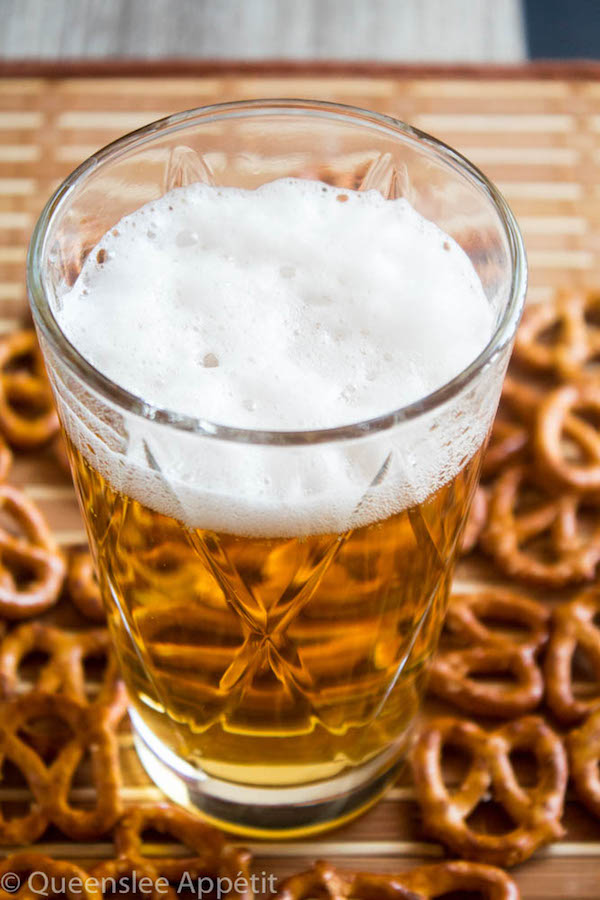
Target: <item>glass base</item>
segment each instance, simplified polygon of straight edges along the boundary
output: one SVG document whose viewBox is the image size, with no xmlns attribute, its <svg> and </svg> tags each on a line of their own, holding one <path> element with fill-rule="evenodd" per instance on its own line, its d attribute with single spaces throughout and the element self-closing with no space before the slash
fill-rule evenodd
<svg viewBox="0 0 600 900">
<path fill-rule="evenodd" d="M 164 745 L 148 728 L 135 710 L 130 708 L 129 713 L 133 728 L 135 747 L 143 766 L 154 783 L 174 802 L 194 811 L 213 824 L 231 832 L 259 838 L 284 839 L 317 833 L 337 826 L 357 816 L 374 804 L 395 779 L 403 763 L 405 740 L 361 766 L 334 778 L 290 788 L 278 786 L 271 788 L 245 786 L 217 779 L 184 761 Z"/>
</svg>

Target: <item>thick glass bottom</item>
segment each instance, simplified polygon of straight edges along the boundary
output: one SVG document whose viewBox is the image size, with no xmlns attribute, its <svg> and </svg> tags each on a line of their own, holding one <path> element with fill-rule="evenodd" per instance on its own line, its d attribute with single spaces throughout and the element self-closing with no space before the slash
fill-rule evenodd
<svg viewBox="0 0 600 900">
<path fill-rule="evenodd" d="M 406 744 L 404 740 L 368 762 L 341 776 L 292 788 L 280 787 L 267 788 L 241 785 L 217 779 L 181 759 L 156 738 L 133 708 L 129 710 L 134 733 L 134 742 L 139 758 L 151 779 L 174 802 L 194 811 L 213 824 L 231 832 L 258 838 L 285 839 L 313 834 L 333 828 L 357 816 L 374 804 L 395 779 L 402 765 Z"/>
</svg>

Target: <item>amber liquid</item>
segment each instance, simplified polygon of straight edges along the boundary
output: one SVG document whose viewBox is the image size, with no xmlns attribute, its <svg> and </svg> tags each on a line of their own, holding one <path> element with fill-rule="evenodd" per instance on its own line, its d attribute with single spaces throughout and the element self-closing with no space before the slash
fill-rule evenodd
<svg viewBox="0 0 600 900">
<path fill-rule="evenodd" d="M 421 504 L 380 522 L 348 532 L 287 539 L 259 539 L 190 528 L 115 491 L 78 451 L 71 447 L 74 474 L 97 563 L 110 625 L 133 706 L 153 734 L 180 757 L 216 777 L 246 785 L 295 785 L 339 775 L 397 745 L 398 751 L 417 710 L 427 670 L 442 625 L 457 544 L 478 475 L 479 452 L 456 477 Z"/>
</svg>

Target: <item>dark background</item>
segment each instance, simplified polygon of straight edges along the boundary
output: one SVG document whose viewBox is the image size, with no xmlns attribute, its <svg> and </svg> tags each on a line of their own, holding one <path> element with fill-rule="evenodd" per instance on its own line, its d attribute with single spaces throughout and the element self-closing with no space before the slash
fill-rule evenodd
<svg viewBox="0 0 600 900">
<path fill-rule="evenodd" d="M 600 0 L 524 0 L 524 11 L 526 38 L 529 55 L 531 59 L 572 58 L 600 59 Z"/>
</svg>

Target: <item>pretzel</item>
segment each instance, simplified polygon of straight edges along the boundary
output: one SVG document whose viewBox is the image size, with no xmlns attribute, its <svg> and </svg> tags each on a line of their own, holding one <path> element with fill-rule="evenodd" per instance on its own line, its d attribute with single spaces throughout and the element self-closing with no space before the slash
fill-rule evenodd
<svg viewBox="0 0 600 900">
<path fill-rule="evenodd" d="M 429 690 L 435 695 L 451 702 L 460 709 L 473 714 L 504 718 L 521 715 L 536 708 L 543 696 L 544 682 L 533 653 L 529 648 L 517 647 L 478 646 L 467 649 L 438 653 L 431 665 L 429 679 Z M 478 681 L 472 676 L 511 673 L 516 682 L 492 684 Z"/>
<path fill-rule="evenodd" d="M 475 492 L 470 510 L 461 539 L 460 546 L 460 553 L 467 554 L 473 550 L 478 542 L 479 536 L 486 522 L 488 505 L 486 492 L 482 487 L 478 487 Z"/>
<path fill-rule="evenodd" d="M 593 578 L 600 558 L 600 522 L 597 515 L 600 501 L 567 493 L 554 496 L 537 481 L 535 467 L 520 465 L 509 468 L 500 474 L 491 490 L 488 520 L 480 539 L 482 547 L 493 556 L 496 563 L 507 575 L 545 586 L 559 587 Z M 593 506 L 594 524 L 589 534 L 579 523 L 579 518 L 585 506 Z M 526 509 L 520 512 L 519 506 L 524 502 L 528 503 Z"/>
<path fill-rule="evenodd" d="M 483 900 L 519 900 L 520 892 L 515 882 L 502 870 L 489 865 L 459 860 L 435 864 L 418 867 L 407 872 L 403 877 L 411 891 L 417 892 L 417 899 L 421 894 L 424 900 L 431 900 L 444 894 L 456 891 L 480 892 Z"/>
<path fill-rule="evenodd" d="M 68 836 L 76 840 L 93 839 L 109 830 L 122 812 L 119 796 L 120 775 L 116 739 L 108 721 L 69 697 L 32 691 L 26 694 L 0 705 L 0 715 L 3 726 L 0 742 L 0 754 L 14 762 L 20 768 L 27 780 L 35 800 L 29 816 L 38 815 L 34 822 L 21 822 L 22 827 L 28 826 L 33 830 L 28 836 L 29 841 L 35 840 L 44 829 L 47 822 L 52 821 Z M 32 719 L 50 717 L 67 726 L 68 736 L 48 766 L 42 758 L 21 736 Z M 96 788 L 96 803 L 92 809 L 74 808 L 69 801 L 72 779 L 87 750 L 91 754 L 92 778 Z M 6 836 L 14 822 L 0 823 L 0 840 L 6 843 Z"/>
<path fill-rule="evenodd" d="M 8 445 L 4 439 L 0 437 L 0 482 L 5 481 L 12 465 L 13 459 L 13 455 Z"/>
<path fill-rule="evenodd" d="M 560 291 L 553 303 L 530 306 L 526 310 L 517 333 L 514 348 L 514 358 L 523 364 L 539 372 L 555 374 L 563 379 L 576 378 L 585 372 L 585 364 L 600 353 L 600 330 L 586 320 L 586 314 L 598 308 L 600 300 L 597 294 L 578 291 Z"/>
<path fill-rule="evenodd" d="M 35 333 L 31 328 L 9 334 L 0 339 L 0 429 L 9 443 L 19 449 L 30 450 L 44 445 L 57 433 L 59 426 L 58 420 Z"/>
<path fill-rule="evenodd" d="M 444 894 L 461 891 L 479 892 L 485 900 L 519 900 L 520 894 L 516 884 L 506 873 L 494 867 L 465 861 L 452 861 L 422 866 L 396 874 L 382 874 L 342 871 L 325 861 L 317 861 L 310 870 L 291 876 L 281 883 L 274 900 L 313 900 L 318 897 L 327 900 L 389 900 L 431 900 Z"/>
<path fill-rule="evenodd" d="M 600 431 L 576 412 L 589 410 L 598 416 L 600 412 L 600 385 L 592 382 L 565 385 L 549 393 L 540 406 L 534 430 L 534 448 L 539 463 L 559 488 L 588 493 L 600 490 Z M 563 435 L 580 449 L 579 458 L 571 459 L 564 446 Z"/>
<path fill-rule="evenodd" d="M 526 379 L 512 371 L 507 374 L 503 383 L 501 395 L 501 410 L 508 410 L 510 417 L 525 426 L 531 426 L 535 419 L 539 405 L 546 393 L 546 386 L 541 385 L 530 379 Z"/>
<path fill-rule="evenodd" d="M 521 423 L 515 421 L 500 412 L 495 419 L 482 463 L 482 478 L 489 478 L 496 474 L 508 464 L 520 460 L 526 453 L 530 440 L 528 428 Z"/>
<path fill-rule="evenodd" d="M 33 797 L 28 810 L 18 816 L 5 818 L 0 809 L 0 843 L 10 845 L 26 845 L 34 842 L 44 833 L 49 823 L 47 811 L 39 796 L 40 785 L 44 783 L 47 773 L 43 762 L 35 751 L 21 741 L 15 741 L 10 733 L 4 731 L 4 718 L 2 719 L 3 729 L 0 733 L 0 775 L 6 761 L 10 762 L 21 774 Z"/>
<path fill-rule="evenodd" d="M 24 658 L 34 650 L 41 650 L 49 656 L 41 669 L 34 687 L 38 691 L 55 694 L 61 693 L 91 707 L 96 714 L 106 718 L 109 724 L 116 725 L 125 713 L 127 705 L 127 696 L 124 685 L 120 678 L 116 660 L 107 629 L 96 629 L 79 632 L 67 631 L 37 621 L 24 624 L 8 633 L 0 645 L 0 687 L 3 697 L 10 699 L 17 695 L 18 674 L 20 665 Z M 106 656 L 107 663 L 100 689 L 92 701 L 86 696 L 84 661 L 89 657 Z"/>
<path fill-rule="evenodd" d="M 45 897 L 65 896 L 72 900 L 101 900 L 101 894 L 98 887 L 83 869 L 73 863 L 60 860 L 54 860 L 46 856 L 29 851 L 9 855 L 0 861 L 0 884 L 10 887 L 15 884 L 15 890 L 0 889 L 0 900 L 7 900 L 11 898 L 19 900 L 39 900 L 40 896 Z M 4 876 L 17 876 L 20 883 L 20 888 L 12 881 L 6 884 Z"/>
<path fill-rule="evenodd" d="M 91 555 L 88 550 L 74 550 L 70 555 L 66 583 L 68 595 L 81 614 L 88 619 L 98 622 L 103 622 L 107 619 Z"/>
<path fill-rule="evenodd" d="M 542 676 L 535 660 L 536 654 L 547 641 L 549 613 L 541 604 L 513 592 L 500 589 L 488 589 L 469 594 L 455 595 L 451 598 L 445 621 L 445 630 L 455 639 L 467 646 L 463 649 L 439 650 L 431 665 L 429 687 L 432 693 L 450 701 L 463 710 L 477 714 L 499 717 L 509 717 L 530 711 L 538 705 L 543 695 L 544 685 Z M 486 617 L 502 623 L 525 625 L 527 629 L 526 637 L 508 637 L 481 621 Z M 493 684 L 477 682 L 471 675 L 501 673 L 511 672 L 517 684 Z"/>
<path fill-rule="evenodd" d="M 166 886 L 163 882 L 157 883 L 160 876 L 154 868 L 126 858 L 121 858 L 103 861 L 92 868 L 89 876 L 101 885 L 107 885 L 111 888 L 113 879 L 120 887 L 119 893 L 137 896 L 146 897 L 150 900 L 177 900 L 177 894 L 170 885 Z M 136 891 L 126 889 L 130 885 L 135 885 Z M 105 891 L 108 897 L 115 896 L 111 891 Z"/>
<path fill-rule="evenodd" d="M 545 606 L 511 590 L 496 588 L 487 588 L 468 594 L 455 594 L 451 596 L 444 627 L 467 644 L 476 643 L 499 647 L 513 647 L 517 645 L 537 652 L 547 643 L 550 614 Z M 507 637 L 484 623 L 486 618 L 495 622 L 525 625 L 528 631 L 525 637 Z"/>
<path fill-rule="evenodd" d="M 566 744 L 569 757 L 571 779 L 578 797 L 595 816 L 600 817 L 600 708 L 585 721 L 581 727 L 570 732 L 566 739 Z"/>
<path fill-rule="evenodd" d="M 474 723 L 453 718 L 440 718 L 427 723 L 416 741 L 413 756 L 413 774 L 425 830 L 455 852 L 465 858 L 498 865 L 511 866 L 525 860 L 541 845 L 562 836 L 564 831 L 560 823 L 567 780 L 567 764 L 561 740 L 540 718 L 531 716 L 511 721 L 495 731 L 487 733 Z M 506 810 L 515 826 L 514 830 L 501 835 L 478 832 L 469 825 L 467 819 L 490 790 L 495 798 Z M 465 750 L 472 756 L 471 766 L 458 788 L 450 792 L 445 783 L 442 768 L 442 748 L 449 744 Z M 513 769 L 510 754 L 516 748 L 527 748 L 533 752 L 537 760 L 538 778 L 535 786 L 528 788 L 520 786 Z"/>
<path fill-rule="evenodd" d="M 247 850 L 235 847 L 227 842 L 222 833 L 185 810 L 166 803 L 130 807 L 118 823 L 114 831 L 114 843 L 117 858 L 100 864 L 93 869 L 94 877 L 116 877 L 140 871 L 151 877 L 153 884 L 159 876 L 178 883 L 186 872 L 192 880 L 205 876 L 228 878 L 233 882 L 240 878 L 246 881 L 246 889 L 235 894 L 241 900 L 252 900 L 249 869 L 250 855 Z M 154 858 L 144 855 L 142 847 L 143 830 L 150 828 L 163 834 L 167 834 L 188 847 L 194 852 L 194 856 L 173 858 L 163 857 Z M 177 895 L 170 889 L 159 894 L 173 900 Z"/>
<path fill-rule="evenodd" d="M 571 601 L 560 605 L 554 610 L 552 619 L 553 625 L 546 653 L 545 664 L 546 693 L 548 705 L 560 721 L 569 724 L 579 722 L 592 711 L 600 706 L 600 630 L 594 622 L 594 618 L 600 611 L 600 591 L 595 587 L 584 592 Z M 585 697 L 577 697 L 574 692 L 572 676 L 572 663 L 575 652 L 578 646 L 584 650 L 588 662 L 592 666 L 596 681 L 594 695 Z"/>
<path fill-rule="evenodd" d="M 60 430 L 56 435 L 52 442 L 51 447 L 54 457 L 63 471 L 70 475 L 71 473 L 70 463 L 64 436 Z"/>
<path fill-rule="evenodd" d="M 26 618 L 44 611 L 56 602 L 61 590 L 65 572 L 65 563 L 40 511 L 20 490 L 8 484 L 0 484 L 0 508 L 9 515 L 25 536 L 17 536 L 0 525 L 0 614 L 10 619 Z M 31 576 L 28 581 L 22 586 L 24 572 Z"/>
</svg>

